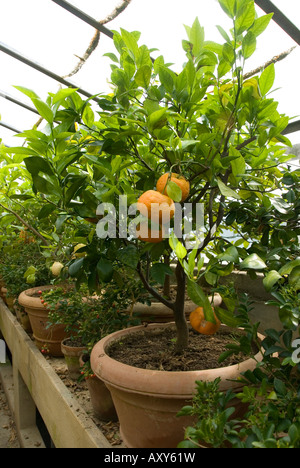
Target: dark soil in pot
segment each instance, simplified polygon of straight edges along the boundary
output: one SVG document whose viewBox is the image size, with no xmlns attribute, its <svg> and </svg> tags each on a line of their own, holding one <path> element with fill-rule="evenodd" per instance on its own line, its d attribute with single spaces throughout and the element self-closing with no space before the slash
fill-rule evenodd
<svg viewBox="0 0 300 468">
<path fill-rule="evenodd" d="M 242 332 L 238 330 L 225 329 L 221 329 L 214 335 L 210 336 L 202 335 L 196 332 L 190 327 L 189 334 L 189 347 L 180 355 L 175 354 L 174 349 L 176 338 L 176 330 L 172 328 L 148 330 L 146 326 L 143 331 L 124 337 L 119 341 L 113 343 L 106 351 L 109 356 L 114 359 L 125 364 L 142 369 L 169 371 L 188 371 L 212 369 L 234 365 L 245 359 L 245 355 L 234 355 L 228 358 L 222 363 L 219 362 L 219 358 L 222 353 L 228 350 L 226 345 L 233 342 L 235 337 Z M 258 352 L 254 348 L 254 353 Z"/>
</svg>

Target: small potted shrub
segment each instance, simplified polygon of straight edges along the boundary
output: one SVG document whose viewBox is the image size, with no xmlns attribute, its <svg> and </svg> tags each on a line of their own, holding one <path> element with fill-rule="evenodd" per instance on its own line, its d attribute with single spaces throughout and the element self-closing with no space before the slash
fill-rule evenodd
<svg viewBox="0 0 300 468">
<path fill-rule="evenodd" d="M 22 324 L 26 331 L 31 331 L 30 323 L 28 319 L 28 315 L 18 301 L 19 296 L 22 292 L 30 287 L 49 285 L 51 278 L 51 274 L 46 264 L 46 260 L 41 251 L 40 245 L 35 242 L 24 242 L 23 237 L 17 241 L 12 240 L 3 247 L 3 253 L 0 268 L 2 278 L 5 285 L 5 299 L 10 309 L 15 312 L 19 320 Z"/>
<path fill-rule="evenodd" d="M 127 276 L 126 285 L 126 291 L 113 281 L 97 294 L 90 295 L 88 288 L 84 285 L 77 289 L 73 287 L 56 288 L 43 294 L 43 298 L 49 309 L 49 325 L 56 326 L 64 324 L 68 337 L 62 341 L 61 348 L 66 360 L 70 377 L 74 379 L 85 379 L 88 387 L 95 416 L 102 420 L 115 420 L 117 417 L 110 393 L 102 381 L 96 377 L 90 366 L 90 353 L 97 341 L 113 332 L 139 323 L 139 319 L 133 312 L 128 314 L 128 310 L 133 310 L 132 306 L 136 301 L 135 296 L 140 293 L 140 288 L 136 288 L 136 280 Z M 127 271 L 122 271 L 125 279 Z"/>
</svg>

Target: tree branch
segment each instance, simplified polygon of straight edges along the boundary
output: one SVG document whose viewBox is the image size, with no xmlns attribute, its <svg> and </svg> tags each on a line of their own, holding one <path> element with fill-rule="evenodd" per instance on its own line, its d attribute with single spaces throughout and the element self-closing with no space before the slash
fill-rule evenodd
<svg viewBox="0 0 300 468">
<path fill-rule="evenodd" d="M 92 54 L 96 49 L 99 44 L 100 38 L 100 31 L 96 30 L 96 31 L 90 43 L 83 56 L 84 57 L 75 56 L 79 58 L 79 61 L 72 71 L 62 78 L 69 78 L 73 76 L 80 71 L 80 70 Z M 99 24 L 102 25 L 109 23 L 117 17 L 128 7 L 132 0 L 122 0 L 120 4 L 104 19 L 99 21 Z"/>
<path fill-rule="evenodd" d="M 275 56 L 264 64 L 249 72 L 244 75 L 243 78 L 244 80 L 248 79 L 253 76 L 259 73 L 270 65 L 274 63 L 274 64 L 286 58 L 296 47 L 297 46 L 294 46 L 286 51 L 276 56 Z"/>
<path fill-rule="evenodd" d="M 28 229 L 37 237 L 41 240 L 42 240 L 43 244 L 47 246 L 49 245 L 49 242 L 33 227 L 29 224 L 17 213 L 11 209 L 7 207 L 6 207 L 0 203 L 0 206 L 6 211 L 7 211 L 12 214 Z"/>
<path fill-rule="evenodd" d="M 144 286 L 147 291 L 155 298 L 167 307 L 174 311 L 175 305 L 176 304 L 166 299 L 155 290 L 147 281 L 142 271 L 141 264 L 139 261 L 137 268 L 137 271 Z"/>
</svg>

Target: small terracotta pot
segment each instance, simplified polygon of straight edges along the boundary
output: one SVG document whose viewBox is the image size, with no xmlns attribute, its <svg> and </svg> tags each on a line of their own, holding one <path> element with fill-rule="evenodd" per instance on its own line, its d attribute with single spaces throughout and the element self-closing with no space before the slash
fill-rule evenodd
<svg viewBox="0 0 300 468">
<path fill-rule="evenodd" d="M 88 349 L 84 346 L 72 346 L 72 342 L 66 337 L 61 344 L 61 350 L 64 356 L 67 365 L 70 378 L 76 380 L 80 377 L 80 367 L 81 369 L 80 356 Z"/>
<path fill-rule="evenodd" d="M 180 417 L 176 416 L 183 406 L 190 405 L 196 390 L 196 381 L 214 381 L 217 377 L 221 378 L 220 391 L 225 391 L 231 388 L 238 391 L 241 385 L 235 381 L 243 371 L 255 369 L 256 360 L 249 359 L 239 364 L 221 368 L 206 370 L 178 372 L 159 371 L 135 368 L 119 362 L 109 357 L 106 352 L 107 348 L 115 341 L 122 339 L 127 335 L 143 330 L 144 326 L 137 326 L 116 332 L 104 338 L 96 344 L 91 353 L 91 366 L 96 375 L 104 382 L 110 391 L 114 402 L 120 423 L 120 432 L 125 445 L 129 448 L 176 448 L 184 438 L 184 428 L 193 424 L 195 420 L 191 417 Z M 150 324 L 147 329 L 152 328 L 174 326 L 173 324 Z M 258 353 L 255 357 L 258 361 L 263 357 Z"/>
<path fill-rule="evenodd" d="M 117 421 L 118 417 L 116 411 L 110 392 L 106 386 L 103 381 L 96 376 L 92 377 L 89 377 L 86 381 L 90 396 L 94 415 L 99 419 L 105 421 Z M 83 356 L 80 356 L 80 363 L 82 367 L 84 365 Z"/>
<path fill-rule="evenodd" d="M 33 333 L 34 340 L 37 346 L 40 350 L 45 350 L 50 355 L 56 357 L 63 357 L 63 354 L 61 350 L 61 341 L 68 336 L 65 330 L 65 325 L 55 325 L 49 327 L 48 318 L 49 310 L 44 307 L 38 294 L 38 291 L 48 291 L 54 288 L 49 285 L 30 289 L 22 292 L 20 295 L 18 300 L 20 305 L 24 308 L 28 315 Z"/>
</svg>

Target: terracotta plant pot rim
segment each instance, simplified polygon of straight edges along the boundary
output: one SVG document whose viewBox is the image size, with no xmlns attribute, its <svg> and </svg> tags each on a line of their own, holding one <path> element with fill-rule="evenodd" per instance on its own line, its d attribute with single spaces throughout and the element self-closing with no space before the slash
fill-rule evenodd
<svg viewBox="0 0 300 468">
<path fill-rule="evenodd" d="M 256 354 L 255 359 L 250 358 L 238 364 L 220 368 L 195 371 L 161 371 L 136 368 L 120 362 L 110 357 L 106 354 L 107 347 L 113 342 L 125 336 L 145 329 L 145 326 L 137 326 L 113 333 L 99 341 L 92 350 L 91 357 L 91 366 L 94 373 L 109 386 L 117 388 L 124 391 L 161 398 L 175 398 L 190 399 L 195 389 L 195 383 L 197 380 L 206 381 L 212 381 L 219 377 L 222 379 L 221 390 L 225 391 L 230 388 L 240 388 L 242 385 L 238 382 L 233 382 L 239 377 L 241 373 L 249 369 L 255 369 L 257 361 L 262 361 L 262 356 L 260 352 Z M 174 326 L 174 322 L 163 324 L 154 324 L 148 325 L 147 329 L 162 327 Z M 259 335 L 260 340 L 265 337 Z"/>
<path fill-rule="evenodd" d="M 37 287 L 26 290 L 21 293 L 18 300 L 20 305 L 24 307 L 28 307 L 32 309 L 41 309 L 43 306 L 40 297 L 32 297 L 40 291 L 44 292 L 52 289 L 55 287 L 52 285 L 49 285 L 45 286 Z"/>
</svg>

